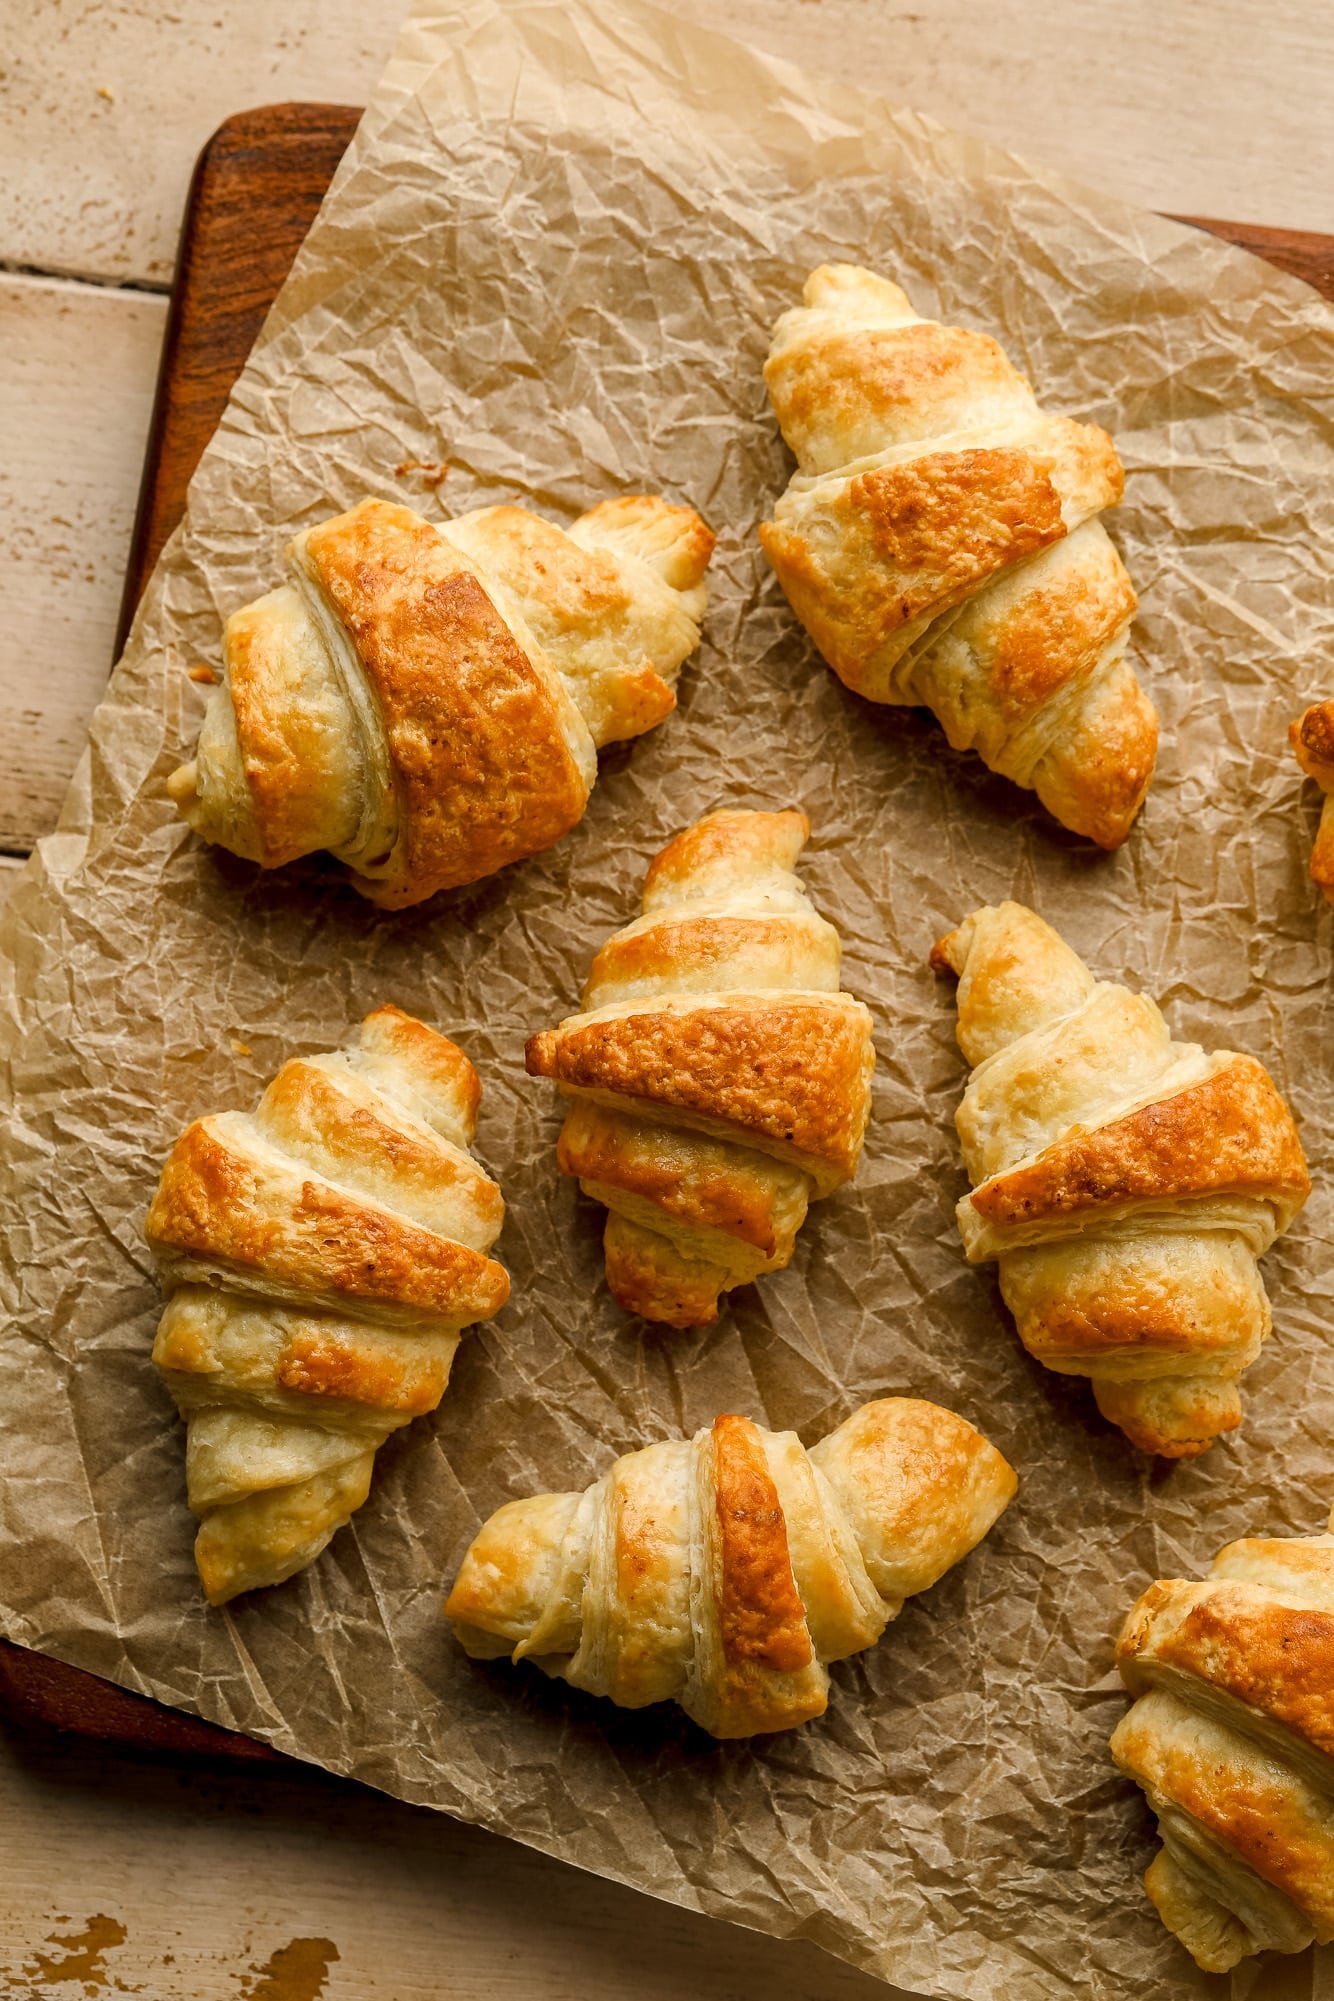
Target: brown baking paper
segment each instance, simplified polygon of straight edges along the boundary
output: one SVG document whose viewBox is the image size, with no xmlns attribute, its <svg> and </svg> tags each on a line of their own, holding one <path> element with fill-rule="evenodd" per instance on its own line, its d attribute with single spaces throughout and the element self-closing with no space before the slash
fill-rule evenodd
<svg viewBox="0 0 1334 2001">
<path fill-rule="evenodd" d="M 3 929 L 3 1050 L 13 1101 L 3 1266 L 1 1623 L 11 1637 L 402 1797 L 471 1820 L 682 1905 L 818 1944 L 919 1993 L 1006 2001 L 1072 1996 L 1334 1997 L 1334 1955 L 1204 1980 L 1156 1921 L 1140 1890 L 1152 1821 L 1105 1749 L 1125 1702 L 1110 1666 L 1114 1630 L 1148 1579 L 1200 1570 L 1229 1537 L 1320 1530 L 1334 1495 L 1334 1365 L 1328 1345 L 1331 919 L 1304 876 L 1315 811 L 1287 754 L 1285 724 L 1334 672 L 1334 319 L 1312 292 L 1246 256 L 637 4 L 466 1 L 419 7 L 206 456 L 93 728 L 61 822 L 12 892 Z M 172 813 L 162 780 L 192 742 L 206 697 L 185 669 L 218 658 L 220 617 L 271 585 L 292 532 L 370 491 L 409 499 L 429 514 L 518 499 L 560 519 L 625 488 L 693 501 L 720 534 L 706 640 L 667 724 L 607 756 L 584 822 L 550 854 L 406 915 L 377 914 L 317 862 L 268 876 L 196 842 Z M 1160 771 L 1141 822 L 1119 855 L 1093 853 L 916 714 L 865 705 L 817 663 L 764 568 L 754 530 L 789 474 L 759 374 L 772 321 L 820 259 L 858 258 L 901 279 L 920 308 L 996 333 L 1051 407 L 1108 425 L 1130 466 L 1128 498 L 1111 523 L 1144 600 L 1135 639 L 1164 727 Z M 478 1152 L 505 1185 L 511 1304 L 465 1341 L 442 1409 L 383 1448 L 370 1501 L 306 1575 L 219 1612 L 205 1608 L 193 1573 L 181 1427 L 148 1359 L 159 1304 L 140 1226 L 164 1153 L 192 1115 L 251 1102 L 288 1053 L 337 1045 L 367 1009 L 390 998 L 459 1037 L 485 1080 Z M 1259 1055 L 1297 1106 L 1317 1185 L 1306 1213 L 1265 1263 L 1276 1331 L 1247 1380 L 1245 1429 L 1192 1466 L 1150 1465 L 1097 1417 L 1087 1385 L 1046 1374 L 1023 1355 L 989 1272 L 964 1265 L 952 1212 L 964 1185 L 951 1122 L 962 1081 L 951 988 L 926 970 L 930 943 L 976 904 L 1014 894 L 1037 905 L 1097 968 L 1157 995 L 1178 1034 Z M 986 1543 L 863 1655 L 836 1668 L 828 1716 L 784 1737 L 715 1746 L 670 1709 L 623 1715 L 524 1669 L 469 1664 L 439 1616 L 444 1587 L 478 1523 L 508 1496 L 590 1482 L 617 1453 L 739 1409 L 812 1440 L 882 1392 L 934 1397 L 979 1423 L 1021 1469 L 1020 1498 Z M 555 1173 L 555 1094 L 522 1074 L 524 1037 L 571 1010 L 596 943 L 633 913 L 646 861 L 672 832 L 716 805 L 798 802 L 815 826 L 804 877 L 846 942 L 845 983 L 874 1009 L 879 1052 L 873 1121 L 858 1181 L 812 1213 L 791 1268 L 739 1293 L 711 1330 L 652 1333 L 613 1306 L 601 1281 L 601 1213 Z M 414 460 L 450 465 L 438 490 L 400 470 Z"/>
</svg>

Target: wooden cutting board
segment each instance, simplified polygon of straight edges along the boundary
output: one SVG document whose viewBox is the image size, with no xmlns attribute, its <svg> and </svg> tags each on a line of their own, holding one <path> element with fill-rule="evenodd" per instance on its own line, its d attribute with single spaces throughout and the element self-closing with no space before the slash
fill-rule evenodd
<svg viewBox="0 0 1334 2001">
<path fill-rule="evenodd" d="M 214 430 L 232 387 L 356 127 L 361 112 L 348 106 L 292 103 L 240 114 L 225 121 L 202 152 L 190 187 L 123 601 L 117 653 L 162 546 L 183 514 L 189 480 Z M 0 1710 L 18 1724 L 51 1727 L 153 1751 L 280 1765 L 288 1762 L 266 1745 L 154 1703 L 61 1662 L 0 1641 Z M 1334 236 L 1181 216 L 1295 275 L 1334 301 Z"/>
</svg>

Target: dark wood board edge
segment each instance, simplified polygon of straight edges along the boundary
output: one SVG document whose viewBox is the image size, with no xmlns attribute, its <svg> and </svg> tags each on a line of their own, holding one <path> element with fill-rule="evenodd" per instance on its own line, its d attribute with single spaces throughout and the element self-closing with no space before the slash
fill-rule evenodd
<svg viewBox="0 0 1334 2001">
<path fill-rule="evenodd" d="M 1303 280 L 1328 300 L 1334 303 L 1334 236 L 1314 232 L 1300 231 L 1189 216 L 1176 216 L 1171 219 L 1208 232 L 1267 261 L 1288 274 Z"/>
<path fill-rule="evenodd" d="M 118 657 L 161 548 L 183 515 L 189 481 L 221 417 L 226 401 L 361 118 L 358 108 L 298 101 L 235 114 L 218 128 L 199 156 L 189 188 L 115 644 Z"/>
<path fill-rule="evenodd" d="M 222 414 L 225 402 L 361 117 L 359 109 L 337 105 L 288 103 L 238 114 L 220 126 L 200 155 L 189 192 L 123 601 L 118 653 L 163 544 L 183 515 L 188 483 Z M 68 1731 L 140 1750 L 280 1766 L 290 1762 L 267 1745 L 166 1707 L 60 1661 L 0 1640 L 0 1711 L 12 1721 Z M 1270 261 L 1334 300 L 1334 236 L 1192 217 L 1175 217 Z"/>
<path fill-rule="evenodd" d="M 289 1767 L 292 1761 L 264 1743 L 137 1694 L 99 1676 L 0 1639 L 0 1715 L 11 1728 L 53 1730 L 145 1753 L 263 1767 Z"/>
</svg>

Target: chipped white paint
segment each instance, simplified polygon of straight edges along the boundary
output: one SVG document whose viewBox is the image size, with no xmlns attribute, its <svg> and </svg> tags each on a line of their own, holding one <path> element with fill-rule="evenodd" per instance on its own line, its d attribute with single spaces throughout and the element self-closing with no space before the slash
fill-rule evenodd
<svg viewBox="0 0 1334 2001">
<path fill-rule="evenodd" d="M 296 1770 L 260 1778 L 183 1772 L 78 1745 L 13 1747 L 0 1735 L 0 1992 L 7 2001 L 64 2001 L 93 1991 L 74 1976 L 38 1984 L 27 1970 L 43 1957 L 54 1972 L 92 1951 L 105 2000 L 125 1991 L 164 2001 L 438 2001 L 447 1994 L 475 2001 L 682 2001 L 894 2001 L 894 1991 L 803 1945 L 787 1945 L 650 1900 L 495 1837 L 364 1790 Z"/>
</svg>

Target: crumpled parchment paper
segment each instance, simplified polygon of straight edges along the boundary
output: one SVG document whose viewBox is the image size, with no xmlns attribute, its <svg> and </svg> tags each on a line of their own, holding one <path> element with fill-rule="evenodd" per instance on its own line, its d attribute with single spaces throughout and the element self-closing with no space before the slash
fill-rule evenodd
<svg viewBox="0 0 1334 2001">
<path fill-rule="evenodd" d="M 100 709 L 62 820 L 12 894 L 3 928 L 3 1055 L 13 1100 L 2 1255 L 0 1624 L 9 1636 L 406 1798 L 449 1811 L 681 1904 L 818 1944 L 917 1992 L 1000 2001 L 1127 1995 L 1334 1996 L 1331 1954 L 1205 1981 L 1161 1928 L 1139 1889 L 1152 1823 L 1105 1749 L 1124 1702 L 1110 1665 L 1114 1631 L 1148 1579 L 1200 1570 L 1229 1537 L 1322 1529 L 1334 1489 L 1334 1364 L 1328 1344 L 1331 917 L 1304 879 L 1315 808 L 1286 752 L 1285 723 L 1334 673 L 1334 318 L 1310 291 L 1204 236 L 1120 206 L 871 97 L 815 80 L 629 0 L 429 0 L 418 9 L 237 390 Z M 691 500 L 720 534 L 706 642 L 664 727 L 608 755 L 584 822 L 549 855 L 405 915 L 379 915 L 315 862 L 269 877 L 193 840 L 169 808 L 162 779 L 193 740 L 205 697 L 185 668 L 218 657 L 220 618 L 275 582 L 287 537 L 371 490 L 437 513 L 515 498 L 561 518 L 625 488 Z M 1097 855 L 915 714 L 864 705 L 817 663 L 766 572 L 754 531 L 789 472 L 759 375 L 771 322 L 822 258 L 858 258 L 901 279 L 920 307 L 997 333 L 1051 407 L 1107 424 L 1131 469 L 1127 502 L 1111 521 L 1143 600 L 1136 645 L 1165 729 L 1157 784 L 1125 850 Z M 310 1572 L 220 1613 L 206 1609 L 192 1570 L 180 1424 L 147 1359 L 159 1305 L 140 1225 L 164 1152 L 192 1115 L 253 1101 L 286 1054 L 338 1044 L 366 1009 L 391 998 L 459 1037 L 485 1079 L 478 1152 L 505 1185 L 511 1304 L 466 1338 L 444 1406 L 382 1450 L 370 1501 Z M 1246 1428 L 1192 1466 L 1150 1465 L 1097 1417 L 1089 1390 L 1027 1362 L 988 1272 L 964 1265 L 951 1212 L 964 1184 L 951 1123 L 961 1084 L 952 990 L 926 970 L 930 943 L 980 901 L 1031 900 L 1106 975 L 1141 984 L 1165 1003 L 1175 1032 L 1261 1056 L 1296 1103 L 1317 1184 L 1306 1213 L 1266 1262 L 1276 1332 L 1246 1381 Z M 714 1746 L 670 1710 L 624 1715 L 525 1671 L 469 1664 L 440 1620 L 442 1591 L 477 1524 L 507 1496 L 586 1484 L 618 1452 L 740 1409 L 814 1440 L 862 1400 L 889 1391 L 931 1396 L 976 1420 L 1020 1468 L 1020 1498 L 989 1540 L 865 1654 L 838 1667 L 828 1716 L 786 1737 Z M 555 1173 L 555 1094 L 522 1074 L 523 1039 L 571 1009 L 595 945 L 634 912 L 645 863 L 669 834 L 718 803 L 797 803 L 815 824 L 804 876 L 846 941 L 845 983 L 874 1009 L 880 1054 L 873 1121 L 858 1182 L 812 1212 L 790 1269 L 738 1294 L 712 1330 L 650 1333 L 614 1308 L 601 1283 L 601 1213 Z M 436 492 L 395 471 L 409 460 L 449 462 Z"/>
</svg>

